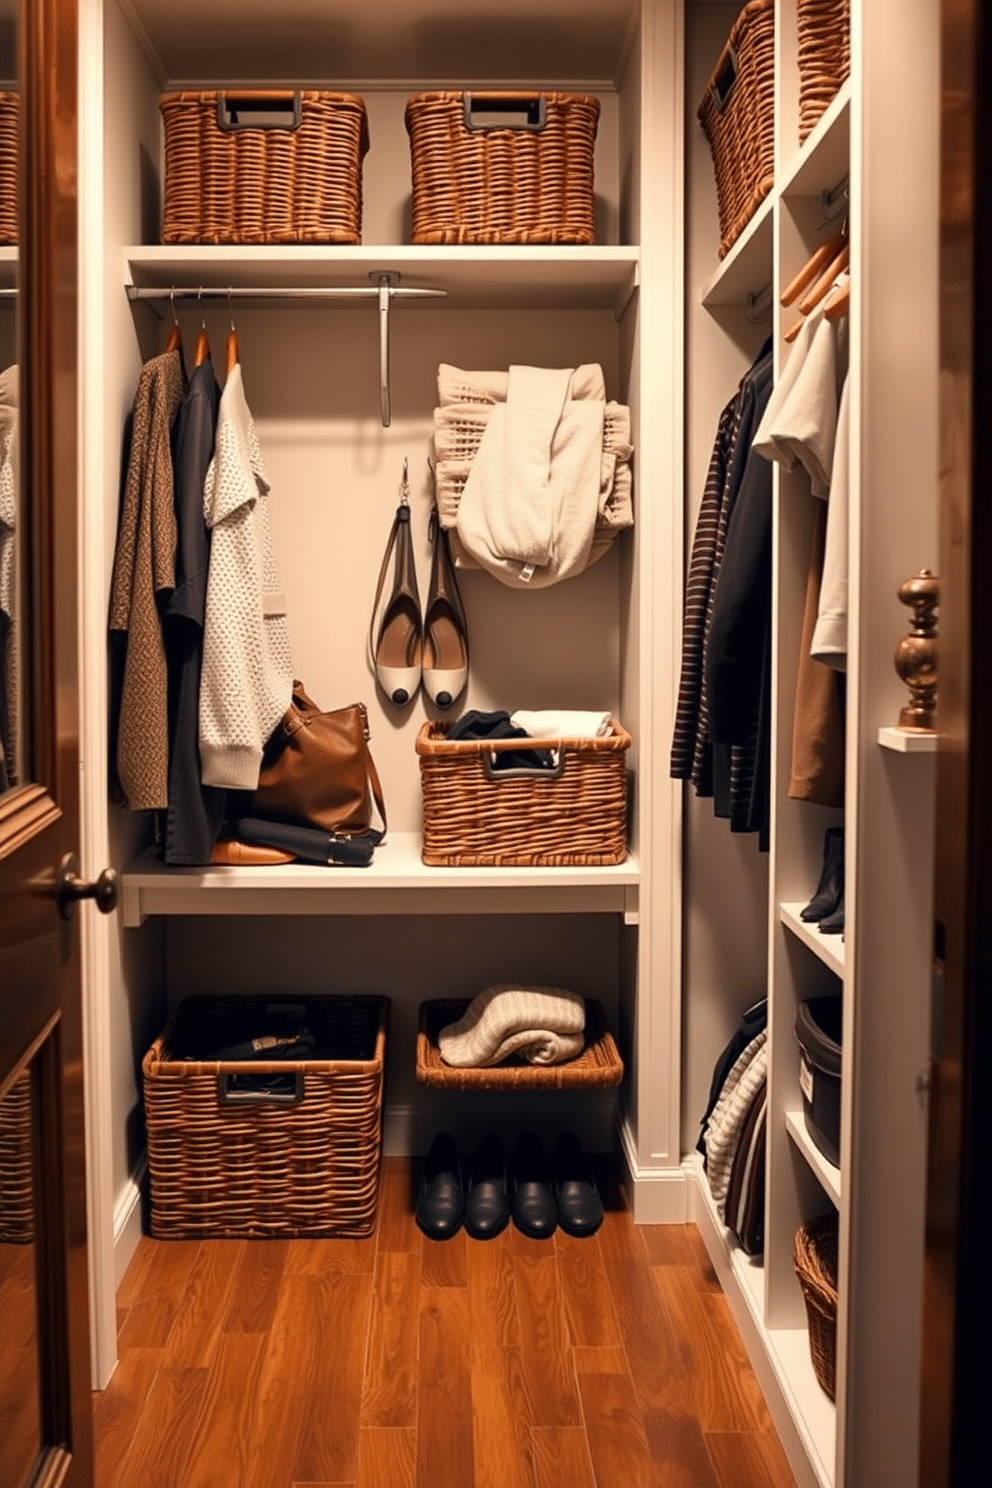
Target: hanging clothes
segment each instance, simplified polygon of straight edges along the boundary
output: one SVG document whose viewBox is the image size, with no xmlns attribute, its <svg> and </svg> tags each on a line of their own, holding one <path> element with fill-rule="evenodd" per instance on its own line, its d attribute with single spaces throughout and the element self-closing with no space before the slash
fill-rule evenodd
<svg viewBox="0 0 992 1488">
<path fill-rule="evenodd" d="M 203 494 L 207 472 L 213 456 L 220 390 L 209 355 L 193 370 L 177 418 L 174 443 L 175 505 L 178 532 L 174 589 L 165 607 L 164 626 L 170 688 L 170 764 L 164 854 L 167 864 L 208 864 L 223 821 L 226 792 L 202 783 L 199 749 L 199 693 L 211 538 L 204 519 Z"/>
<path fill-rule="evenodd" d="M 747 509 L 761 501 L 761 472 L 751 460 L 751 443 L 770 394 L 772 379 L 772 343 L 769 337 L 720 416 L 693 542 L 686 587 L 681 678 L 671 757 L 672 777 L 690 780 L 700 797 L 714 797 L 717 814 L 730 817 L 732 830 L 762 830 L 767 824 L 767 765 L 768 749 L 762 742 L 767 734 L 759 704 L 771 678 L 763 649 L 758 649 L 758 694 L 740 718 L 731 710 L 733 734 L 716 741 L 711 729 L 710 658 L 715 606 L 735 513 L 742 491 L 747 494 Z M 744 557 L 737 541 L 730 553 L 731 569 L 738 568 Z"/>
<path fill-rule="evenodd" d="M 17 749 L 20 687 L 19 652 L 17 630 L 17 572 L 16 541 L 18 489 L 18 450 L 19 378 L 17 365 L 13 365 L 0 374 L 0 793 L 18 783 Z"/>
<path fill-rule="evenodd" d="M 263 746 L 292 702 L 293 675 L 285 600 L 280 590 L 268 514 L 269 486 L 253 421 L 245 397 L 240 364 L 235 364 L 228 374 L 220 401 L 214 451 L 204 485 L 204 517 L 211 534 L 199 700 L 199 742 L 202 780 L 205 785 L 251 791 L 257 787 Z"/>
<path fill-rule="evenodd" d="M 131 810 L 159 810 L 168 805 L 168 693 L 167 666 L 159 608 L 175 586 L 176 525 L 170 432 L 183 394 L 183 372 L 180 354 L 176 349 L 153 358 L 142 368 L 132 411 L 126 480 L 118 533 L 110 595 L 109 628 L 116 652 L 113 720 L 111 760 L 116 764 L 118 794 Z"/>
<path fill-rule="evenodd" d="M 838 808 L 844 804 L 844 678 L 847 643 L 847 542 L 849 462 L 848 319 L 827 320 L 820 305 L 804 321 L 755 439 L 755 451 L 787 470 L 805 470 L 813 496 L 826 504 L 826 512 L 814 515 L 801 644 L 797 667 L 789 797 Z"/>
</svg>

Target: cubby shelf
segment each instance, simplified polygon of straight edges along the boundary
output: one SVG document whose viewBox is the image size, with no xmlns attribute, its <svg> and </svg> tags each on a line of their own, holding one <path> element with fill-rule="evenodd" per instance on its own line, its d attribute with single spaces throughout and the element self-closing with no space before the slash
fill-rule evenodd
<svg viewBox="0 0 992 1488">
<path fill-rule="evenodd" d="M 267 867 L 171 867 L 154 858 L 151 851 L 131 864 L 121 877 L 124 926 L 137 927 L 150 915 L 181 915 L 418 914 L 496 914 L 617 913 L 628 925 L 637 923 L 639 869 L 631 855 L 621 865 L 601 867 L 428 867 L 421 862 L 419 834 L 392 832 L 367 868 L 328 867 L 296 863 Z"/>
<path fill-rule="evenodd" d="M 792 934 L 811 950 L 830 970 L 843 978 L 845 967 L 845 946 L 842 936 L 826 936 L 820 933 L 816 924 L 803 921 L 800 916 L 804 903 L 780 903 L 780 920 Z"/>
<path fill-rule="evenodd" d="M 841 1202 L 841 1171 L 825 1157 L 814 1144 L 807 1130 L 802 1111 L 787 1111 L 785 1115 L 786 1129 L 790 1138 L 833 1203 L 839 1207 Z"/>
</svg>

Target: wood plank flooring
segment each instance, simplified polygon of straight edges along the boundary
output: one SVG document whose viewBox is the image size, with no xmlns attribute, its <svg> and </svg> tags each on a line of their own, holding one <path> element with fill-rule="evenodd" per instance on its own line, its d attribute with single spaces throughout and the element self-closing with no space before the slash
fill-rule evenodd
<svg viewBox="0 0 992 1488">
<path fill-rule="evenodd" d="M 533 1242 L 511 1228 L 493 1241 L 429 1242 L 413 1223 L 411 1166 L 391 1158 L 385 1164 L 377 1234 L 365 1241 L 141 1242 L 118 1293 L 120 1363 L 106 1391 L 95 1396 L 96 1488 L 471 1488 L 795 1488 L 794 1481 L 701 1240 L 693 1227 L 636 1227 L 616 1186 L 604 1185 L 607 1215 L 596 1237 Z"/>
</svg>

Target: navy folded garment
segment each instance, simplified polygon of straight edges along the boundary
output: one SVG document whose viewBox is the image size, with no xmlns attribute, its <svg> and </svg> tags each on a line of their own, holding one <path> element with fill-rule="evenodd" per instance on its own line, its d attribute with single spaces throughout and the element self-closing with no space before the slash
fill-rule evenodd
<svg viewBox="0 0 992 1488">
<path fill-rule="evenodd" d="M 524 729 L 511 723 L 510 714 L 504 710 L 485 711 L 469 710 L 447 728 L 446 737 L 447 741 L 504 739 L 511 738 L 527 739 L 531 737 Z M 550 769 L 554 762 L 548 751 L 523 749 L 496 752 L 492 764 L 495 771 L 519 769 Z"/>
<path fill-rule="evenodd" d="M 301 861 L 326 865 L 365 867 L 370 865 L 375 847 L 382 841 L 383 833 L 374 829 L 349 837 L 335 836 L 323 830 L 266 818 L 242 817 L 231 823 L 232 834 L 238 839 L 255 844 L 274 847 L 290 852 Z"/>
</svg>

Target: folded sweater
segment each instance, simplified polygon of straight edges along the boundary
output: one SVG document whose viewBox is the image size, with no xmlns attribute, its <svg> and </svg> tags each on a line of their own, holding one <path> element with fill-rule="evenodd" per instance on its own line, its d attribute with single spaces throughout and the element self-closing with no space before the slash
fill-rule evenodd
<svg viewBox="0 0 992 1488">
<path fill-rule="evenodd" d="M 557 1064 L 577 1056 L 584 1047 L 585 1001 L 580 995 L 560 988 L 532 987 L 497 984 L 477 994 L 461 1018 L 439 1030 L 439 1049 L 444 1063 L 461 1068 L 492 1066 L 514 1054 L 519 1054 L 533 1064 Z"/>
</svg>

